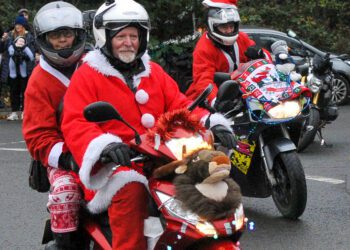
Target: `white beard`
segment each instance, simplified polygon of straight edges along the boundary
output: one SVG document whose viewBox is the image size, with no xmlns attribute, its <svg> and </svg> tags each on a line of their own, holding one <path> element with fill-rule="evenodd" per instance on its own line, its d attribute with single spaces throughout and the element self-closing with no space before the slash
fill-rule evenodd
<svg viewBox="0 0 350 250">
<path fill-rule="evenodd" d="M 136 57 L 136 53 L 132 52 L 121 52 L 117 54 L 118 58 L 123 62 L 126 63 L 130 63 L 134 61 Z"/>
</svg>

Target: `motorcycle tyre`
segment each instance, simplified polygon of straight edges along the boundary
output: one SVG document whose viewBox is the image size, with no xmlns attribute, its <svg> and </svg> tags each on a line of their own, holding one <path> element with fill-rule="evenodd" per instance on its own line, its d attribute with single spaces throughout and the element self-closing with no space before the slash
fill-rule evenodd
<svg viewBox="0 0 350 250">
<path fill-rule="evenodd" d="M 303 152 L 314 140 L 316 136 L 319 124 L 320 124 L 320 115 L 319 111 L 315 108 L 311 108 L 309 116 L 305 122 L 305 123 L 301 129 L 301 131 L 298 142 L 297 149 L 298 152 Z M 313 130 L 307 131 L 303 128 L 307 126 L 309 125 L 313 126 Z"/>
<path fill-rule="evenodd" d="M 276 206 L 282 215 L 286 218 L 290 219 L 295 220 L 302 215 L 305 209 L 307 201 L 307 189 L 305 175 L 302 165 L 295 151 L 291 151 L 287 152 L 283 152 L 278 154 L 275 159 L 273 168 L 273 172 L 276 178 L 277 184 L 272 187 L 272 197 Z M 281 192 L 284 193 L 284 198 L 279 195 Z M 285 195 L 287 193 L 289 195 Z"/>
<path fill-rule="evenodd" d="M 337 92 L 335 93 L 334 94 L 332 90 L 332 101 L 336 103 L 339 107 L 340 106 L 347 104 L 349 101 L 350 85 L 349 81 L 340 74 L 335 74 L 334 77 L 332 84 L 332 85 L 336 84 L 338 88 Z"/>
</svg>

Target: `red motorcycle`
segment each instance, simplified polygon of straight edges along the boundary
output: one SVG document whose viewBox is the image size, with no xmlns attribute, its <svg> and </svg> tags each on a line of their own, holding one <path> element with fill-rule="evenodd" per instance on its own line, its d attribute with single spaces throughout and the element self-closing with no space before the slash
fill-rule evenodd
<svg viewBox="0 0 350 250">
<path fill-rule="evenodd" d="M 244 229 L 247 220 L 244 215 L 243 207 L 240 202 L 226 211 L 219 211 L 221 217 L 217 217 L 204 218 L 189 208 L 185 201 L 179 199 L 177 187 L 172 181 L 178 177 L 175 173 L 180 162 L 187 159 L 184 155 L 189 155 L 194 151 L 206 148 L 212 150 L 212 134 L 204 131 L 194 131 L 194 126 L 188 126 L 188 122 L 181 123 L 181 121 L 170 118 L 172 114 L 166 114 L 159 119 L 174 122 L 179 125 L 173 132 L 167 131 L 166 136 L 159 136 L 159 131 L 154 131 L 140 136 L 118 113 L 110 104 L 103 102 L 96 102 L 86 107 L 83 114 L 87 120 L 93 122 L 101 122 L 114 119 L 121 121 L 131 128 L 135 133 L 135 139 L 130 142 L 130 147 L 138 153 L 131 161 L 137 163 L 142 163 L 149 181 L 150 198 L 149 211 L 150 216 L 145 223 L 145 228 L 151 224 L 152 229 L 145 234 L 148 238 L 148 249 L 240 249 L 239 239 Z M 107 213 L 96 215 L 90 214 L 85 210 L 81 220 L 81 229 L 83 233 L 84 249 L 112 249 L 111 244 L 112 235 L 109 226 Z M 187 109 L 192 110 L 207 96 L 202 95 Z M 214 174 L 225 172 L 223 165 L 219 165 Z M 209 209 L 205 203 L 201 210 Z M 230 168 L 229 159 L 226 167 Z M 182 112 L 187 113 L 180 110 L 175 116 Z M 181 126 L 187 123 L 187 127 Z"/>
</svg>

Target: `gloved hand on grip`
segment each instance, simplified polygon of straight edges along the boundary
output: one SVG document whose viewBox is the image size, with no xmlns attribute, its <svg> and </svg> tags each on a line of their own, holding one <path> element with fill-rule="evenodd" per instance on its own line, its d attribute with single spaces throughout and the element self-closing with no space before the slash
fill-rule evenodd
<svg viewBox="0 0 350 250">
<path fill-rule="evenodd" d="M 236 148 L 237 144 L 233 134 L 229 129 L 222 125 L 216 125 L 211 128 L 211 130 L 216 138 L 221 142 L 222 146 L 227 147 L 225 148 L 231 149 Z"/>
<path fill-rule="evenodd" d="M 71 170 L 76 172 L 79 171 L 79 167 L 75 161 L 71 153 L 69 152 L 67 152 L 63 153 L 63 151 L 59 157 L 59 162 L 58 160 L 59 166 L 59 168 L 62 169 L 70 171 Z"/>
<path fill-rule="evenodd" d="M 264 51 L 260 48 L 256 46 L 250 46 L 245 52 L 244 54 L 250 59 L 253 60 L 260 59 L 264 59 L 265 57 Z"/>
<path fill-rule="evenodd" d="M 100 157 L 100 161 L 103 163 L 108 163 L 113 162 L 119 165 L 126 166 L 131 166 L 130 155 L 130 148 L 124 143 L 119 142 L 117 143 L 112 143 L 106 146 L 103 150 Z"/>
</svg>

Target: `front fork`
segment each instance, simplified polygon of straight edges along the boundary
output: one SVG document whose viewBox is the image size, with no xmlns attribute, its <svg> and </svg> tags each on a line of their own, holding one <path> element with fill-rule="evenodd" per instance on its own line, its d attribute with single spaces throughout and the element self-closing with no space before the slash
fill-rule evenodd
<svg viewBox="0 0 350 250">
<path fill-rule="evenodd" d="M 273 167 L 269 168 L 268 163 L 266 158 L 265 153 L 263 149 L 264 145 L 265 145 L 264 140 L 262 136 L 262 134 L 260 134 L 258 138 L 260 154 L 263 162 L 264 167 L 267 177 L 269 181 L 272 186 L 276 185 L 276 180 L 274 175 L 271 169 Z"/>
<path fill-rule="evenodd" d="M 273 161 L 269 163 L 266 157 L 264 150 L 265 143 L 263 137 L 261 133 L 258 138 L 260 152 L 263 163 L 267 177 L 271 185 L 273 186 L 277 184 L 276 179 L 272 170 L 273 169 Z M 291 139 L 287 129 L 285 125 L 284 124 L 280 124 L 281 131 L 284 138 Z M 269 165 L 271 165 L 272 163 L 272 166 Z"/>
</svg>

